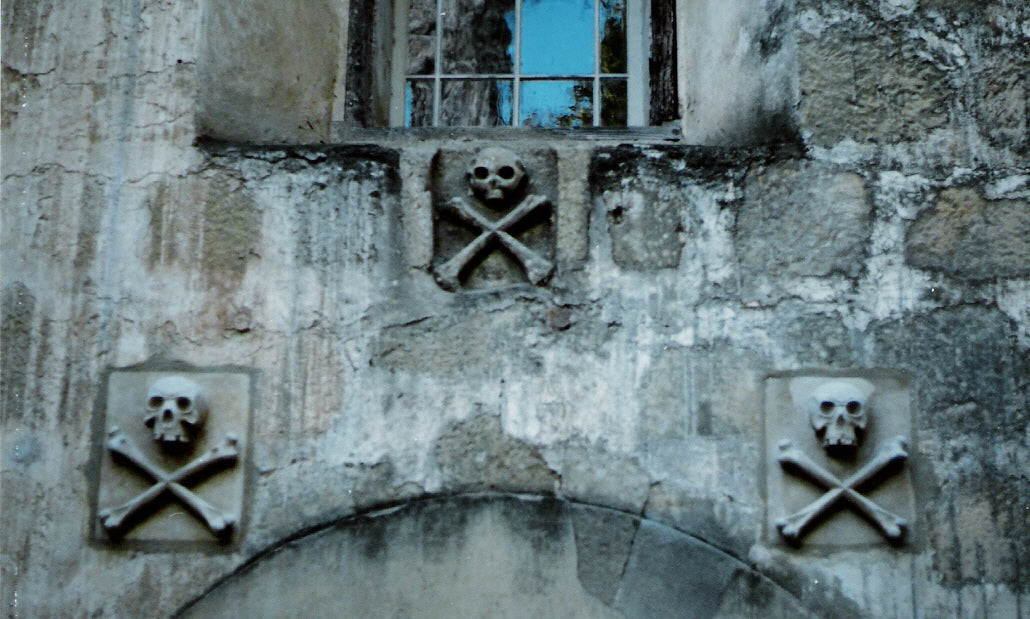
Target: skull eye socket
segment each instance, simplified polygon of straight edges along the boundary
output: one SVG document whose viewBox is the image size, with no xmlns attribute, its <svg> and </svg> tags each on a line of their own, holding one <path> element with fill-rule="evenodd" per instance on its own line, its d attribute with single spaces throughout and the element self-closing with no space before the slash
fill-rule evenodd
<svg viewBox="0 0 1030 619">
<path fill-rule="evenodd" d="M 825 414 L 832 412 L 835 406 L 833 402 L 829 401 L 824 401 L 820 403 L 820 411 Z"/>
<path fill-rule="evenodd" d="M 509 180 L 515 177 L 515 173 L 514 169 L 510 166 L 503 166 L 498 170 L 498 174 L 502 179 Z"/>
<path fill-rule="evenodd" d="M 155 409 L 160 407 L 163 403 L 163 398 L 159 396 L 151 396 L 148 400 L 148 404 L 149 408 Z"/>
<path fill-rule="evenodd" d="M 854 415 L 858 413 L 861 409 L 861 404 L 856 401 L 849 401 L 846 405 L 846 409 L 848 413 Z"/>
<path fill-rule="evenodd" d="M 191 402 L 190 398 L 184 397 L 177 397 L 176 400 L 176 404 L 179 409 L 184 411 L 190 408 Z"/>
<path fill-rule="evenodd" d="M 478 166 L 473 169 L 473 175 L 478 179 L 486 179 L 489 175 L 489 171 L 486 167 L 482 166 Z"/>
</svg>

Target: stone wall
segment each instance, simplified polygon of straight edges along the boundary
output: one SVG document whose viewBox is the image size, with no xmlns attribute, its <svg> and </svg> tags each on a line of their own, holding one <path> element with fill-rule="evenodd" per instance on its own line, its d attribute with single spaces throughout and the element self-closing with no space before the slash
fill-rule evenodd
<svg viewBox="0 0 1030 619">
<path fill-rule="evenodd" d="M 324 73 L 341 51 L 347 11 L 315 1 L 286 16 L 270 2 L 254 3 L 259 19 L 235 21 L 240 39 L 296 42 L 300 33 L 272 26 L 317 23 L 317 58 L 279 47 L 247 65 L 251 79 L 228 79 L 212 55 L 210 15 L 224 3 L 14 1 L 3 7 L 2 339 L 0 343 L 2 607 L 8 617 L 169 616 L 252 598 L 266 575 L 290 575 L 304 561 L 359 561 L 403 575 L 413 588 L 373 602 L 409 617 L 402 603 L 422 589 L 474 609 L 472 593 L 430 569 L 421 581 L 402 569 L 409 552 L 433 547 L 426 565 L 458 570 L 462 549 L 511 558 L 494 572 L 503 607 L 588 616 L 1026 617 L 1030 606 L 1030 476 L 1030 181 L 1028 121 L 1030 10 L 1022 0 L 840 0 L 732 8 L 712 22 L 745 25 L 733 67 L 759 66 L 777 104 L 747 108 L 766 121 L 755 146 L 713 129 L 703 146 L 518 138 L 503 143 L 525 160 L 532 193 L 551 202 L 539 245 L 554 271 L 540 286 L 528 283 L 509 254 L 489 255 L 483 267 L 506 284 L 448 291 L 439 285 L 441 203 L 467 194 L 460 169 L 484 143 L 481 136 L 389 137 L 375 143 L 318 145 L 346 93 Z M 253 377 L 237 473 L 247 480 L 237 530 L 221 543 L 199 526 L 188 542 L 111 541 L 96 525 L 108 454 L 106 421 L 121 413 L 108 387 L 120 372 L 230 372 Z M 848 539 L 790 546 L 777 535 L 771 485 L 779 482 L 769 382 L 796 375 L 890 380 L 907 386 L 908 457 L 900 482 L 911 494 L 910 535 L 893 546 L 847 509 L 828 518 Z M 645 592 L 672 572 L 684 593 L 663 606 Z M 722 575 L 718 599 L 699 599 L 691 586 L 708 568 Z M 704 38 L 681 38 L 680 79 L 691 55 Z M 222 141 L 212 143 L 212 119 L 228 119 Z M 154 519 L 193 517 L 173 504 Z M 782 437 L 816 446 L 811 432 Z M 295 123 L 312 108 L 320 123 Z M 230 97 L 209 91 L 214 75 Z M 125 483 L 147 484 L 118 467 Z M 784 128 L 771 146 L 767 127 Z M 299 84 L 284 94 L 274 81 Z"/>
</svg>

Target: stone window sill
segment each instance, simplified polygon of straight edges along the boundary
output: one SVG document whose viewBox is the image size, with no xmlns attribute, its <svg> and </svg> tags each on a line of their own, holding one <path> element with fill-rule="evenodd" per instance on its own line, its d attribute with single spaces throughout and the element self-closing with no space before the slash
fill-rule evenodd
<svg viewBox="0 0 1030 619">
<path fill-rule="evenodd" d="M 578 128 L 572 129 L 516 128 L 467 128 L 463 127 L 447 128 L 368 128 L 350 127 L 334 124 L 331 133 L 332 142 L 338 144 L 360 142 L 372 142 L 384 145 L 405 145 L 422 142 L 455 141 L 459 142 L 476 141 L 507 142 L 513 141 L 550 143 L 568 141 L 594 143 L 681 143 L 681 130 L 677 122 L 670 125 L 647 127 Z"/>
</svg>

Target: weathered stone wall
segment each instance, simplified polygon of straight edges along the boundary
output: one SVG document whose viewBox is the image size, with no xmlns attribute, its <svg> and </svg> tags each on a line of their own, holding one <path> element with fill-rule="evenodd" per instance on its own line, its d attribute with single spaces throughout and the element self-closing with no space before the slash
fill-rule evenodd
<svg viewBox="0 0 1030 619">
<path fill-rule="evenodd" d="M 1030 606 L 1030 476 L 1030 179 L 1027 94 L 1030 69 L 1030 9 L 1023 1 L 845 0 L 765 4 L 744 22 L 777 31 L 739 39 L 738 67 L 776 57 L 765 92 L 789 94 L 796 79 L 798 101 L 762 107 L 786 144 L 744 148 L 525 140 L 506 144 L 532 161 L 556 161 L 552 175 L 555 276 L 543 287 L 520 283 L 490 291 L 448 293 L 433 278 L 434 162 L 472 156 L 480 141 L 397 140 L 376 145 L 279 147 L 195 142 L 220 115 L 197 85 L 211 86 L 209 7 L 195 1 L 13 2 L 4 5 L 1 382 L 2 610 L 9 617 L 170 616 L 256 558 L 279 562 L 284 540 L 310 553 L 311 533 L 339 536 L 337 557 L 399 570 L 409 549 L 439 545 L 439 565 L 455 565 L 462 547 L 511 554 L 540 510 L 511 508 L 515 495 L 555 497 L 558 511 L 543 565 L 520 555 L 496 570 L 531 570 L 507 600 L 517 609 L 572 590 L 587 616 L 647 616 L 647 579 L 681 564 L 685 584 L 703 563 L 661 554 L 682 543 L 738 571 L 721 599 L 694 606 L 690 587 L 662 612 L 784 617 L 787 610 L 822 617 L 1026 617 Z M 204 367 L 237 366 L 257 370 L 246 462 L 249 481 L 238 540 L 200 550 L 118 546 L 94 535 L 96 455 L 103 456 L 102 391 L 107 370 L 171 360 Z M 784 371 L 839 373 L 873 369 L 896 372 L 910 383 L 914 424 L 909 463 L 917 506 L 910 539 L 898 548 L 880 542 L 837 549 L 785 546 L 767 528 L 766 472 L 777 463 L 764 449 L 765 378 Z M 326 125 L 294 122 L 310 109 L 338 110 L 339 84 L 325 82 L 326 49 L 307 66 L 295 52 L 270 49 L 241 113 L 263 100 L 297 115 L 226 123 L 236 140 L 316 142 Z M 439 495 L 449 517 L 430 527 L 416 506 Z M 301 80 L 284 100 L 263 76 Z M 374 510 L 412 502 L 415 521 Z M 347 29 L 320 23 L 320 46 Z M 259 561 L 238 578 L 284 568 Z M 748 15 L 739 7 L 713 22 L 735 24 Z M 399 531 L 379 552 L 372 547 L 381 531 Z M 225 92 L 247 92 L 247 79 L 224 82 Z M 373 523 L 352 531 L 353 516 L 369 513 Z M 259 586 L 229 579 L 220 591 Z M 414 587 L 446 582 L 435 571 Z M 267 40 L 294 41 L 299 34 L 276 32 Z M 522 588 L 545 577 L 554 587 Z M 694 36 L 680 46 L 706 46 Z"/>
</svg>

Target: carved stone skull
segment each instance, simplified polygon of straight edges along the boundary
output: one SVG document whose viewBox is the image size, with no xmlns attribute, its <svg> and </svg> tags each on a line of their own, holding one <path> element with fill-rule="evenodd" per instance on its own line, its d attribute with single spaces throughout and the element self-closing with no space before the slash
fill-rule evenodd
<svg viewBox="0 0 1030 619">
<path fill-rule="evenodd" d="M 833 457 L 850 457 L 854 454 L 861 442 L 869 420 L 867 401 L 872 389 L 864 389 L 850 382 L 842 381 L 830 381 L 817 386 L 809 395 L 808 414 L 810 423 L 827 454 Z"/>
<path fill-rule="evenodd" d="M 487 147 L 478 152 L 468 169 L 469 182 L 474 194 L 486 202 L 496 202 L 510 198 L 522 183 L 526 175 L 525 167 L 517 155 L 509 149 L 500 147 Z"/>
<path fill-rule="evenodd" d="M 154 439 L 164 445 L 184 445 L 189 443 L 204 423 L 207 413 L 207 403 L 198 385 L 192 381 L 180 376 L 170 376 L 157 379 L 149 389 L 146 402 L 147 411 L 144 418 L 145 424 L 152 429 Z"/>
</svg>

